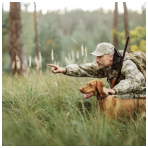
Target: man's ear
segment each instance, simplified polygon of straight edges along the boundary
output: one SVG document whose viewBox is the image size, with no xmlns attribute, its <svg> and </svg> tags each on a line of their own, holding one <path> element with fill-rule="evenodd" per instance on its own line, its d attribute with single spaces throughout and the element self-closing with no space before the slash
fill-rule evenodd
<svg viewBox="0 0 148 148">
<path fill-rule="evenodd" d="M 112 59 L 113 61 L 113 55 L 109 55 L 111 61 Z"/>
</svg>

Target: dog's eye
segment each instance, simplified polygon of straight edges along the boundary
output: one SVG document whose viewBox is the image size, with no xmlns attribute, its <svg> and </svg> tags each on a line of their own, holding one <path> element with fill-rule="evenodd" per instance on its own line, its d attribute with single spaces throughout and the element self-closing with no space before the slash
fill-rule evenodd
<svg viewBox="0 0 148 148">
<path fill-rule="evenodd" d="M 91 87 L 94 85 L 90 84 L 88 85 Z"/>
</svg>

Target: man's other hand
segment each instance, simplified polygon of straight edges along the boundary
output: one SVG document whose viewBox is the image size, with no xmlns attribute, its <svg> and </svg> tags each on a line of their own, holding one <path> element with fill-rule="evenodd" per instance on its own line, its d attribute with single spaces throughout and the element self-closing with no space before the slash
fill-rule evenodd
<svg viewBox="0 0 148 148">
<path fill-rule="evenodd" d="M 115 95 L 115 90 L 114 89 L 110 89 L 106 88 L 107 93 L 113 95 Z"/>
</svg>

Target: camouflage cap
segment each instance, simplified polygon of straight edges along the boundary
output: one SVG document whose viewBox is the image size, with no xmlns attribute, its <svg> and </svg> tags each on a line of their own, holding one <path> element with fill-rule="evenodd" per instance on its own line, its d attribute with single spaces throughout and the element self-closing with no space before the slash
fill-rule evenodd
<svg viewBox="0 0 148 148">
<path fill-rule="evenodd" d="M 105 43 L 102 43 L 98 44 L 96 50 L 90 54 L 96 56 L 101 56 L 105 54 L 110 54 L 108 55 L 114 54 L 114 46 L 112 44 L 104 42 Z"/>
</svg>

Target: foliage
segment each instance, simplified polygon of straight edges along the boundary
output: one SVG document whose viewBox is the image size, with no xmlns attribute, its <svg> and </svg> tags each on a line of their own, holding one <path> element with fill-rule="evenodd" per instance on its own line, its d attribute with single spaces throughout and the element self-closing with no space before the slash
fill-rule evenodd
<svg viewBox="0 0 148 148">
<path fill-rule="evenodd" d="M 93 78 L 80 78 L 82 79 L 69 77 L 60 74 L 55 75 L 46 70 L 45 74 L 41 77 L 36 76 L 36 72 L 31 70 L 32 72 L 25 78 L 15 78 L 12 76 L 5 74 L 3 76 L 2 85 L 3 83 L 2 92 L 2 142 L 3 146 L 23 146 L 27 145 L 32 146 L 36 145 L 37 146 L 94 146 L 135 146 L 146 145 L 146 121 L 142 118 L 128 120 L 125 124 L 117 121 L 110 121 L 105 118 L 99 111 L 95 96 L 89 99 L 83 104 L 82 94 L 80 93 L 79 88 L 85 85 L 89 81 Z M 85 110 L 85 106 L 90 104 L 91 101 L 91 111 Z M 82 114 L 79 110 L 77 105 L 78 103 L 82 103 Z M 104 83 L 106 81 L 103 79 Z"/>
<path fill-rule="evenodd" d="M 25 53 L 27 57 L 31 56 L 35 56 L 36 52 L 35 36 L 34 20 L 34 14 L 31 12 L 25 12 L 27 11 L 21 13 L 23 14 L 21 15 L 22 19 L 22 29 L 23 37 L 23 41 L 26 51 L 26 53 Z"/>
<path fill-rule="evenodd" d="M 134 29 L 136 30 L 131 30 L 130 33 L 131 50 L 134 51 L 142 51 L 146 53 L 146 27 L 141 27 L 139 26 Z M 122 39 L 122 43 L 125 44 L 125 32 L 123 31 L 119 33 L 118 34 L 121 39 Z"/>
<path fill-rule="evenodd" d="M 58 29 L 57 28 L 56 24 L 52 24 L 52 23 L 47 21 L 47 23 L 40 23 L 38 24 L 40 29 L 39 30 L 39 38 L 40 36 L 39 40 L 40 50 L 42 55 L 42 59 L 45 60 L 45 63 L 49 63 L 53 62 L 51 60 L 51 51 L 53 48 L 54 54 L 54 58 L 56 62 L 61 61 L 62 56 L 59 55 L 62 54 L 61 47 L 62 49 L 62 34 L 60 30 Z M 39 21 L 42 22 L 42 21 L 43 20 Z"/>
<path fill-rule="evenodd" d="M 72 62 L 82 63 L 87 62 L 92 62 L 94 59 L 94 57 L 88 54 L 94 51 L 98 43 L 103 42 L 108 42 L 112 43 L 112 36 L 111 32 L 113 23 L 113 12 L 111 11 L 106 12 L 102 9 L 91 11 L 83 11 L 80 9 L 69 11 L 65 10 L 63 13 L 59 10 L 50 12 L 49 11 L 45 14 L 42 14 L 42 10 L 37 12 L 37 17 L 39 37 L 39 43 L 37 43 L 35 41 L 34 17 L 34 13 L 26 11 L 29 5 L 25 7 L 25 10 L 22 10 L 22 28 L 24 44 L 26 49 L 26 55 L 29 60 L 30 55 L 34 59 L 36 55 L 36 48 L 37 44 L 39 44 L 41 54 L 42 56 L 42 63 L 43 63 L 42 67 L 45 71 L 47 63 L 60 63 L 61 66 L 65 66 L 67 63 L 65 59 L 68 58 L 68 59 L 72 58 L 72 53 L 74 53 L 74 60 L 69 60 L 70 64 Z M 11 71 L 11 62 L 9 52 L 9 12 L 2 10 L 2 45 L 3 63 L 3 67 L 2 67 L 4 71 L 8 70 Z M 145 8 L 142 8 L 142 13 L 140 14 L 134 11 L 129 10 L 129 26 L 130 30 L 134 30 L 138 26 L 144 27 L 146 18 L 145 17 Z M 138 48 L 136 49 L 142 48 L 144 51 L 145 41 L 139 36 L 136 40 L 136 35 L 135 37 L 132 49 Z M 119 14 L 118 18 L 119 20 L 119 25 L 118 29 L 121 33 L 124 29 L 123 14 Z M 82 45 L 87 48 L 88 56 L 81 56 L 81 47 Z M 52 48 L 54 52 L 55 60 L 51 62 L 51 52 Z M 122 48 L 121 40 L 118 40 L 119 44 L 119 48 Z M 78 51 L 79 53 L 79 59 L 76 58 Z M 32 61 L 32 65 L 36 65 Z"/>
<path fill-rule="evenodd" d="M 9 27 L 9 13 L 7 12 L 2 11 L 2 52 L 3 56 L 2 60 L 3 70 L 5 70 L 5 71 L 9 69 L 10 69 L 11 61 L 9 54 L 9 29 L 8 31 Z"/>
</svg>

